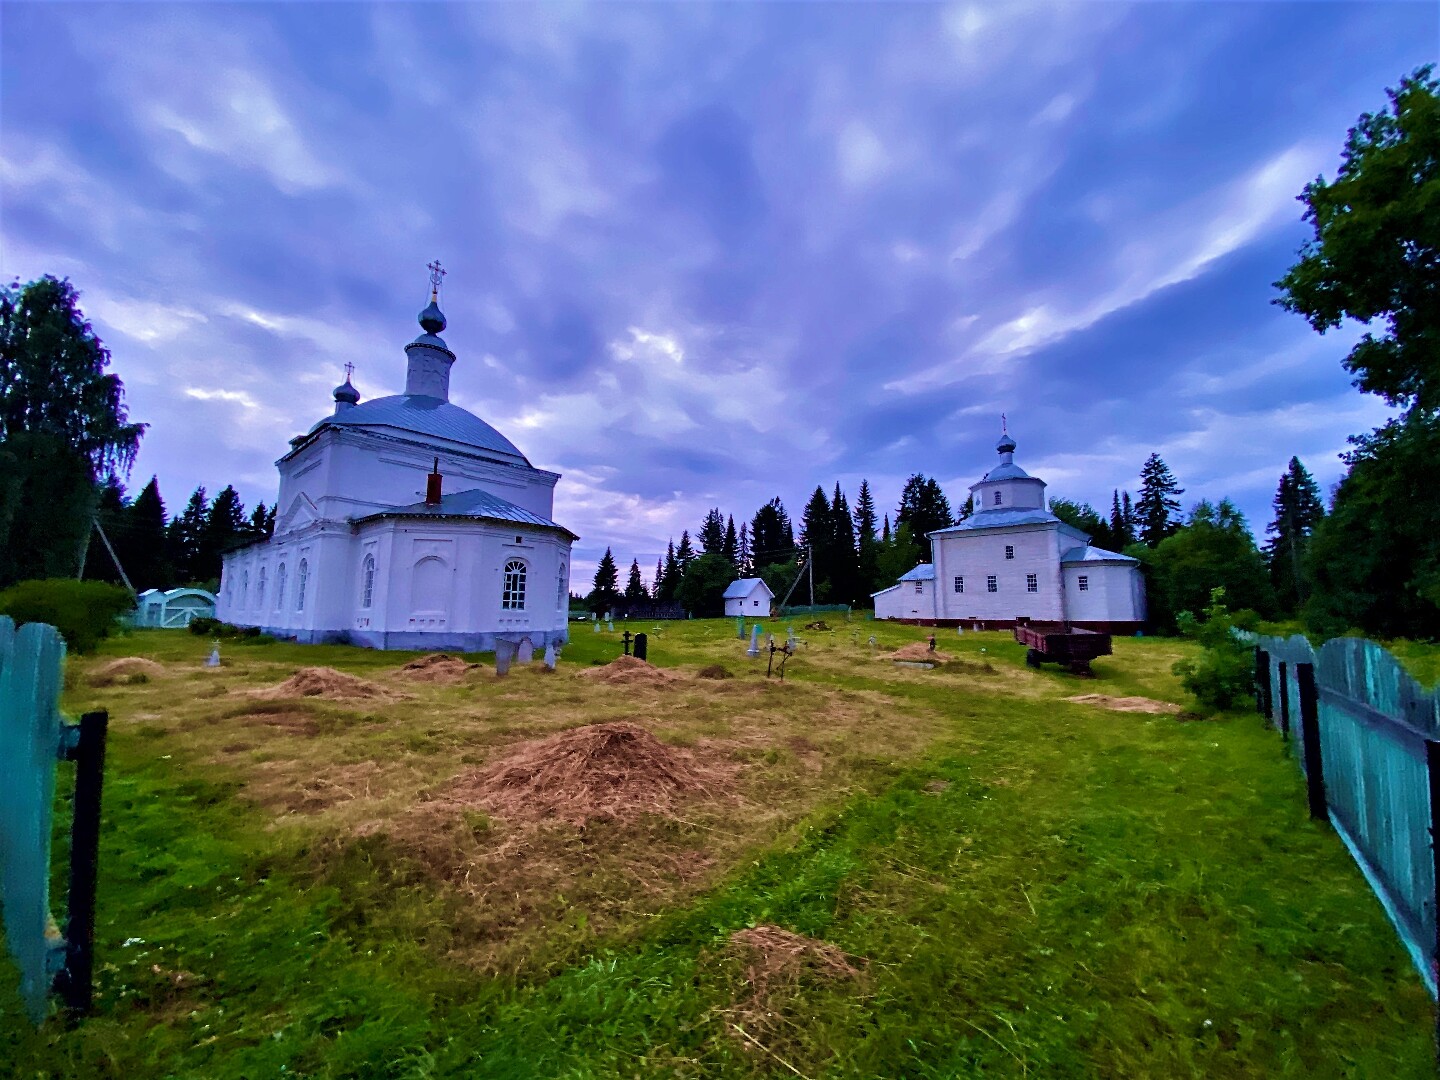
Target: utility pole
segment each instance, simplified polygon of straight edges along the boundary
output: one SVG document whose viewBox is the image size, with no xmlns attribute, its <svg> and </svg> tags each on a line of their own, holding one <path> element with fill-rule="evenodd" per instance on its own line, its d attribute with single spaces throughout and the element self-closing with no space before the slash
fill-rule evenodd
<svg viewBox="0 0 1440 1080">
<path fill-rule="evenodd" d="M 814 583 L 813 574 L 813 548 L 807 544 L 806 554 L 809 583 L 809 593 L 810 605 L 813 609 L 815 605 Z"/>
</svg>

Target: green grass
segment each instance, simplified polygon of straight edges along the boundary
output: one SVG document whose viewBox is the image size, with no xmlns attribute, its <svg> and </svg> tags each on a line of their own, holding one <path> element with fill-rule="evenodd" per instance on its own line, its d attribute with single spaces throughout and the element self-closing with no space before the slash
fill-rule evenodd
<svg viewBox="0 0 1440 1080">
<path fill-rule="evenodd" d="M 727 621 L 670 625 L 651 641 L 651 661 L 684 671 L 720 661 L 742 677 L 719 684 L 686 684 L 683 697 L 596 694 L 587 680 L 484 681 L 463 691 L 441 690 L 396 712 L 383 728 L 337 707 L 319 710 L 334 722 L 320 741 L 282 735 L 248 753 L 216 757 L 205 741 L 216 709 L 202 678 L 70 692 L 69 708 L 108 703 L 114 715 L 107 780 L 96 1015 L 72 1030 L 54 1019 L 37 1033 L 16 1016 L 12 973 L 0 966 L 0 1057 L 21 1077 L 613 1077 L 991 1077 L 1431 1076 L 1431 1004 L 1381 910 L 1335 836 L 1308 821 L 1298 769 L 1254 715 L 1194 721 L 1105 711 L 1064 701 L 1077 692 L 1182 700 L 1169 665 L 1190 646 L 1164 639 L 1119 640 L 1092 682 L 1023 667 L 1023 650 L 1002 635 L 938 633 L 941 648 L 994 673 L 903 670 L 870 656 L 925 633 L 865 622 L 814 633 L 787 671 L 787 688 L 759 686 Z M 544 728 L 516 692 L 588 717 L 627 707 L 681 744 L 741 730 L 741 708 L 775 709 L 774 751 L 745 758 L 749 811 L 634 833 L 600 826 L 558 848 L 560 899 L 527 893 L 528 908 L 501 928 L 476 920 L 476 899 L 431 876 L 402 844 L 356 833 L 342 808 L 287 816 L 250 794 L 256 772 L 325 754 L 407 756 L 416 769 Z M 839 945 L 863 968 L 857 980 L 794 979 L 769 1000 L 763 1020 L 736 1010 L 748 993 L 744 960 L 726 945 L 733 930 L 768 922 Z M 639 838 L 659 846 L 707 842 L 718 863 L 699 889 L 648 898 L 608 871 L 605 857 Z M 229 651 L 237 686 L 276 680 L 297 663 L 323 663 L 377 677 L 400 662 L 394 654 L 276 645 Z M 143 632 L 106 646 L 106 656 L 142 654 L 176 665 L 197 660 L 208 644 L 185 635 Z M 615 637 L 580 629 L 564 660 L 573 669 L 617 653 Z M 825 748 L 823 768 L 809 780 L 784 739 L 798 731 Z M 474 725 L 435 726 L 434 709 L 477 710 Z M 832 742 L 847 701 L 867 703 Z M 482 836 L 505 835 L 504 823 L 476 818 Z M 773 816 L 750 828 L 746 815 L 774 805 Z M 610 911 L 607 889 L 635 910 Z M 446 755 L 425 754 L 426 741 L 444 740 Z"/>
</svg>

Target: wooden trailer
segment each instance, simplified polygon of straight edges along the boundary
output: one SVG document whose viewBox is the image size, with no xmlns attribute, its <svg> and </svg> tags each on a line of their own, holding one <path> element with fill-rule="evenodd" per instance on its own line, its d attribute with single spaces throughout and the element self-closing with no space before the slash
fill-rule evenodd
<svg viewBox="0 0 1440 1080">
<path fill-rule="evenodd" d="M 1097 657 L 1112 654 L 1111 635 L 1057 624 L 1037 624 L 1022 622 L 1015 625 L 1014 634 L 1016 641 L 1027 646 L 1026 663 L 1032 667 L 1039 667 L 1042 662 L 1052 662 L 1066 665 L 1073 674 L 1087 675 L 1091 673 L 1091 661 Z"/>
</svg>

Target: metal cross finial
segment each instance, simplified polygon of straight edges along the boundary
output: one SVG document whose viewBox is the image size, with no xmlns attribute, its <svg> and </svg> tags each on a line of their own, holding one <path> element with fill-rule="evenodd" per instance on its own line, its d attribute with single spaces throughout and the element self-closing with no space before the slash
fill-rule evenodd
<svg viewBox="0 0 1440 1080">
<path fill-rule="evenodd" d="M 1002 434 L 1008 434 L 1007 425 L 1006 414 L 1002 412 Z"/>
<path fill-rule="evenodd" d="M 349 382 L 354 370 L 354 364 L 350 362 L 346 362 L 344 365 L 344 369 L 346 374 L 346 381 Z"/>
<path fill-rule="evenodd" d="M 427 265 L 427 268 L 430 272 L 430 282 L 432 286 L 432 297 L 438 295 L 438 290 L 442 282 L 443 277 L 448 273 L 441 266 L 440 261 L 436 260 Z"/>
</svg>

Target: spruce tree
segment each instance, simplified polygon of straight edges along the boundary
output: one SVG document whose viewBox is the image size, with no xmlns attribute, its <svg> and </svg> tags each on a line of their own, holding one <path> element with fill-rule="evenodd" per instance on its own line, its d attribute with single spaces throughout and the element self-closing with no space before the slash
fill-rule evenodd
<svg viewBox="0 0 1440 1080">
<path fill-rule="evenodd" d="M 740 564 L 739 543 L 733 516 L 728 516 L 725 531 L 723 544 L 721 553 L 730 563 L 738 568 Z"/>
<path fill-rule="evenodd" d="M 857 550 L 857 586 L 861 602 L 868 605 L 870 596 L 879 589 L 878 581 L 879 539 L 877 535 L 877 526 L 875 504 L 867 480 L 862 479 L 854 512 L 854 526 Z"/>
<path fill-rule="evenodd" d="M 169 562 L 167 547 L 167 511 L 159 490 L 157 477 L 152 477 L 128 508 L 125 527 L 119 536 L 114 538 L 119 556 L 134 587 L 140 592 L 156 588 L 166 589 L 176 584 L 175 573 Z"/>
<path fill-rule="evenodd" d="M 684 530 L 679 544 L 675 550 L 675 560 L 681 577 L 697 556 L 692 543 L 688 530 Z"/>
<path fill-rule="evenodd" d="M 632 565 L 630 569 L 624 596 L 625 600 L 629 602 L 642 602 L 648 598 L 643 582 L 638 564 L 638 559 L 632 559 Z"/>
<path fill-rule="evenodd" d="M 657 600 L 661 599 L 662 595 L 662 587 L 664 575 L 663 559 L 657 558 L 657 562 L 650 589 L 650 595 Z"/>
<path fill-rule="evenodd" d="M 742 576 L 751 576 L 754 571 L 754 565 L 751 548 L 751 542 L 748 522 L 742 522 L 739 528 L 737 554 L 737 569 Z"/>
<path fill-rule="evenodd" d="M 883 521 L 883 530 L 881 538 L 881 543 L 888 547 L 892 542 L 892 535 L 889 516 L 886 512 Z"/>
<path fill-rule="evenodd" d="M 833 534 L 834 530 L 830 502 L 821 486 L 817 486 L 806 505 L 802 515 L 799 543 L 804 550 L 803 558 L 810 560 L 815 599 L 818 604 L 828 602 L 832 587 L 831 576 L 834 572 L 833 551 Z"/>
<path fill-rule="evenodd" d="M 656 599 L 669 601 L 674 599 L 679 586 L 682 570 L 678 562 L 675 545 L 672 538 L 667 544 L 667 550 L 664 562 L 663 571 L 657 579 L 654 591 Z"/>
<path fill-rule="evenodd" d="M 719 508 L 713 508 L 707 512 L 698 534 L 702 552 L 708 554 L 722 554 L 724 545 L 724 520 Z"/>
<path fill-rule="evenodd" d="M 1140 491 L 1135 507 L 1135 515 L 1138 520 L 1140 540 L 1152 548 L 1179 528 L 1180 503 L 1177 497 L 1184 492 L 1169 469 L 1157 453 L 1152 453 L 1142 466 Z"/>
<path fill-rule="evenodd" d="M 928 533 L 951 526 L 954 522 L 954 516 L 950 505 L 937 481 L 917 473 L 908 479 L 902 492 L 901 500 L 896 519 L 896 527 L 908 525 L 914 541 L 928 548 L 929 543 L 926 537 Z"/>
<path fill-rule="evenodd" d="M 203 571 L 203 548 L 209 509 L 205 488 L 201 486 L 194 491 L 182 513 L 170 523 L 167 532 L 167 545 L 179 584 L 188 585 L 202 583 L 209 579 L 200 576 Z"/>
<path fill-rule="evenodd" d="M 227 485 L 211 504 L 197 552 L 196 581 L 219 580 L 224 554 L 250 538 L 243 505 L 234 486 Z"/>
<path fill-rule="evenodd" d="M 1292 457 L 1286 471 L 1282 476 L 1273 503 L 1276 516 L 1266 531 L 1271 536 L 1264 549 L 1278 603 L 1282 610 L 1291 613 L 1298 611 L 1308 594 L 1303 571 L 1310 537 L 1324 517 L 1324 508 L 1317 484 L 1297 457 Z"/>
<path fill-rule="evenodd" d="M 847 498 L 837 482 L 831 501 L 831 533 L 829 545 L 831 594 L 831 602 L 853 605 L 859 600 L 859 572 L 854 527 Z"/>
<path fill-rule="evenodd" d="M 962 523 L 973 515 L 975 511 L 974 498 L 973 493 L 967 495 L 966 499 L 960 510 L 956 513 L 955 524 L 957 525 Z"/>
<path fill-rule="evenodd" d="M 605 552 L 598 564 L 594 578 L 592 591 L 587 601 L 591 610 L 597 614 L 610 610 L 620 598 L 618 587 L 618 569 L 611 550 L 608 546 Z"/>
<path fill-rule="evenodd" d="M 795 557 L 793 526 L 780 498 L 776 497 L 756 512 L 750 526 L 751 557 L 755 571 L 765 566 L 785 563 Z"/>
</svg>

